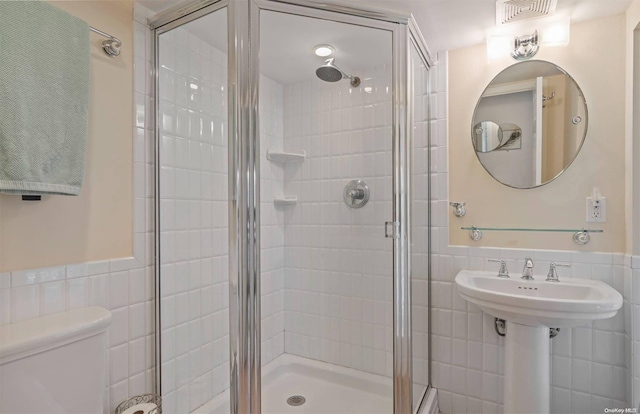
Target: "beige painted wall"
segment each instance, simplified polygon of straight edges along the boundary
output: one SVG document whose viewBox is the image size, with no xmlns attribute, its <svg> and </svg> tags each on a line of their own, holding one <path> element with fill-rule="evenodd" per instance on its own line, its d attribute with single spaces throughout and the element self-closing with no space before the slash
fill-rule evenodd
<svg viewBox="0 0 640 414">
<path fill-rule="evenodd" d="M 571 25 L 571 43 L 568 47 L 542 48 L 534 59 L 552 61 L 573 76 L 584 92 L 589 110 L 589 128 L 584 146 L 571 167 L 555 181 L 536 189 L 522 190 L 509 188 L 492 179 L 477 160 L 470 141 L 469 130 L 475 104 L 485 87 L 501 70 L 515 63 L 510 57 L 491 62 L 487 61 L 485 44 L 470 47 L 449 52 L 449 164 L 450 200 L 467 202 L 467 215 L 460 220 L 449 213 L 450 243 L 454 245 L 557 249 L 616 252 L 625 252 L 625 15 L 620 15 Z M 485 232 L 482 241 L 472 242 L 460 227 L 472 225 L 487 227 L 579 228 L 585 227 L 604 229 L 604 234 L 593 234 L 591 243 L 581 247 L 573 242 L 570 234 L 506 232 Z M 607 199 L 607 223 L 586 223 L 585 200 L 595 185 Z"/>
<path fill-rule="evenodd" d="M 103 38 L 91 33 L 91 91 L 88 148 L 84 185 L 80 197 L 48 196 L 37 202 L 23 202 L 19 196 L 0 195 L 0 272 L 130 256 L 132 255 L 132 146 L 133 124 L 133 6 L 131 1 L 52 1 L 56 6 L 87 21 L 90 25 L 120 38 L 123 42 L 121 55 L 114 60 L 106 56 L 100 46 Z"/>
</svg>

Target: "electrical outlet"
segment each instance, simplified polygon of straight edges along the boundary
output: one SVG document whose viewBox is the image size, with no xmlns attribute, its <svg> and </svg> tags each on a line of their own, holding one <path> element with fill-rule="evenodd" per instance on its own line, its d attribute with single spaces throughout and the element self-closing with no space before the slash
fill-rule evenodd
<svg viewBox="0 0 640 414">
<path fill-rule="evenodd" d="M 587 214 L 586 221 L 589 222 L 606 222 L 606 197 L 599 197 L 594 204 L 592 196 L 586 199 L 586 210 Z"/>
</svg>

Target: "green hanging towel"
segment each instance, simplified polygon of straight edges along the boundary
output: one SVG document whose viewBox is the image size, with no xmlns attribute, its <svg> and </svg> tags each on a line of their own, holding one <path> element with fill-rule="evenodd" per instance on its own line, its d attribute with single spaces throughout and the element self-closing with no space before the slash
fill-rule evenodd
<svg viewBox="0 0 640 414">
<path fill-rule="evenodd" d="M 16 194 L 48 194 L 79 195 L 83 180 L 88 130 L 88 116 L 90 81 L 90 54 L 89 27 L 87 23 L 43 1 L 0 1 L 0 192 Z"/>
</svg>

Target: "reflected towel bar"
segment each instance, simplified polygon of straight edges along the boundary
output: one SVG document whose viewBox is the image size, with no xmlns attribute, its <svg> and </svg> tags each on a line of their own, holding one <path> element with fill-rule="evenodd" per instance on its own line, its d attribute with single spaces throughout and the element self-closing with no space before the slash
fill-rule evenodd
<svg viewBox="0 0 640 414">
<path fill-rule="evenodd" d="M 93 32 L 107 38 L 108 39 L 102 42 L 102 47 L 104 51 L 109 57 L 114 58 L 119 56 L 122 43 L 119 39 L 107 33 L 95 28 L 90 26 L 89 29 Z"/>
</svg>

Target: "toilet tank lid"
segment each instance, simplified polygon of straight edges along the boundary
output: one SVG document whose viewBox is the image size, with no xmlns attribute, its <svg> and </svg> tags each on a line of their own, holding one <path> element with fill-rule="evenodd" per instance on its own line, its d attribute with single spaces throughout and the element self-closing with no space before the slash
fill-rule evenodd
<svg viewBox="0 0 640 414">
<path fill-rule="evenodd" d="M 38 353 L 80 340 L 106 331 L 111 322 L 111 312 L 101 307 L 86 307 L 27 320 L 11 324 L 0 326 L 0 363 L 4 363 Z"/>
</svg>

